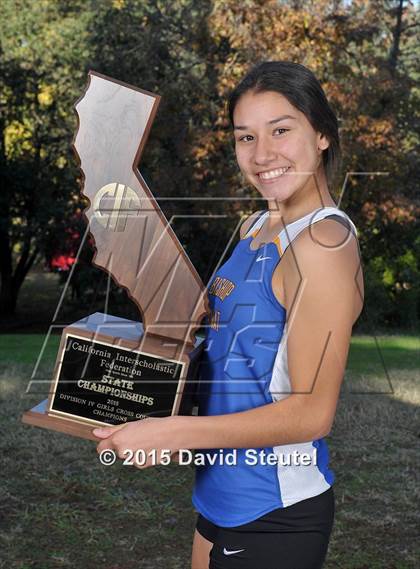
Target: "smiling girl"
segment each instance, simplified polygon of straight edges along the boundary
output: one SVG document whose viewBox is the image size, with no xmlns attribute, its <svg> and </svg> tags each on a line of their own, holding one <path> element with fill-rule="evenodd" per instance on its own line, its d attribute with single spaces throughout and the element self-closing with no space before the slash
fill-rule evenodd
<svg viewBox="0 0 420 569">
<path fill-rule="evenodd" d="M 328 187 L 338 166 L 340 152 L 337 120 L 319 83 L 311 71 L 296 62 L 264 62 L 252 69 L 233 91 L 229 100 L 229 114 L 235 139 L 235 149 L 239 168 L 249 183 L 267 200 L 267 209 L 252 214 L 241 226 L 240 238 L 230 258 L 217 271 L 208 286 L 211 315 L 206 336 L 206 349 L 202 364 L 198 416 L 154 418 L 94 431 L 102 440 L 97 449 L 112 448 L 121 454 L 125 448 L 151 450 L 170 449 L 173 454 L 182 449 L 196 449 L 205 456 L 218 455 L 196 467 L 193 503 L 199 514 L 193 544 L 192 569 L 319 569 L 325 560 L 334 518 L 334 474 L 330 468 L 326 438 L 332 427 L 346 364 L 352 329 L 363 307 L 363 284 L 356 228 L 348 216 L 335 204 Z"/>
</svg>

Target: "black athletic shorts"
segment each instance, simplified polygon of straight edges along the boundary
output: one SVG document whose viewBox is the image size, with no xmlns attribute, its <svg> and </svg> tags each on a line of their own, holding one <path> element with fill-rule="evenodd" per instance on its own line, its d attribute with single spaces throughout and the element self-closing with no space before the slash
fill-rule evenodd
<svg viewBox="0 0 420 569">
<path fill-rule="evenodd" d="M 196 528 L 201 535 L 214 544 L 211 550 L 209 569 L 321 569 L 326 556 L 334 519 L 335 503 L 333 488 L 331 486 L 328 490 L 317 496 L 299 502 L 287 507 L 276 509 L 249 523 L 233 527 L 220 527 L 207 520 L 199 513 Z"/>
</svg>

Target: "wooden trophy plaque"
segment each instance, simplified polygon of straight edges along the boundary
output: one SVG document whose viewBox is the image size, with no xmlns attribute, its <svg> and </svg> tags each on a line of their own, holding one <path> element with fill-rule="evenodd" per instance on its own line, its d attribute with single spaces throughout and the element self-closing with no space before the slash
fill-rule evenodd
<svg viewBox="0 0 420 569">
<path fill-rule="evenodd" d="M 174 414 L 191 414 L 197 385 L 196 374 L 203 346 L 203 338 L 195 338 L 195 334 L 208 310 L 207 292 L 205 287 L 137 168 L 146 141 L 159 104 L 159 96 L 97 73 L 90 71 L 88 85 L 85 92 L 75 105 L 79 123 L 73 144 L 83 176 L 82 192 L 91 203 L 84 213 L 89 223 L 89 230 L 95 241 L 94 264 L 108 272 L 117 284 L 125 288 L 142 315 L 142 323 L 100 313 L 92 314 L 64 328 L 56 361 L 49 397 L 23 415 L 22 422 L 97 441 L 92 432 L 94 427 Z"/>
</svg>

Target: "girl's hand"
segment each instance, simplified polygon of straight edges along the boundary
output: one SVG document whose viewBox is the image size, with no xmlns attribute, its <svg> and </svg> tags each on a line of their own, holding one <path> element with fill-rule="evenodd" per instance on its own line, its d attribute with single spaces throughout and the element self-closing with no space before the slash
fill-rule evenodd
<svg viewBox="0 0 420 569">
<path fill-rule="evenodd" d="M 94 429 L 93 434 L 102 440 L 97 447 L 98 454 L 107 449 L 113 450 L 119 458 L 126 458 L 130 456 L 127 451 L 131 451 L 133 463 L 136 467 L 141 469 L 160 464 L 168 464 L 168 457 L 170 453 L 170 461 L 178 462 L 178 452 L 181 447 L 178 434 L 179 416 L 174 416 L 160 418 L 149 418 L 108 427 Z M 136 453 L 139 449 L 143 449 L 140 462 L 136 458 Z M 146 459 L 143 464 L 143 457 Z M 167 451 L 162 454 L 163 450 Z"/>
</svg>

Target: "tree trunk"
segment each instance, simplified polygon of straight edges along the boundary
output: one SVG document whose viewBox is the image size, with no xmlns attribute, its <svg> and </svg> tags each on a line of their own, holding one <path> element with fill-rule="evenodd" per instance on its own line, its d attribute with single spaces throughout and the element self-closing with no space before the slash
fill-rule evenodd
<svg viewBox="0 0 420 569">
<path fill-rule="evenodd" d="M 14 273 L 13 272 L 12 253 L 9 236 L 6 231 L 0 231 L 0 274 L 1 278 L 0 291 L 0 317 L 9 317 L 15 314 L 17 304 L 18 294 L 26 276 L 35 261 L 39 251 L 37 247 L 30 255 L 30 242 L 26 243 Z"/>
<path fill-rule="evenodd" d="M 16 300 L 13 296 L 13 285 L 12 260 L 9 236 L 8 235 L 7 230 L 0 230 L 0 274 L 1 278 L 0 291 L 0 317 L 13 315 L 16 307 Z"/>
<path fill-rule="evenodd" d="M 17 295 L 16 290 L 13 284 L 13 279 L 11 274 L 6 278 L 2 274 L 2 279 L 0 291 L 0 318 L 9 317 L 14 315 L 15 313 L 17 301 Z"/>
<path fill-rule="evenodd" d="M 399 46 L 400 42 L 403 5 L 404 0 L 399 0 L 399 4 L 396 10 L 397 21 L 394 29 L 393 36 L 393 44 L 390 53 L 388 63 L 389 68 L 392 76 L 394 77 L 396 69 L 399 52 Z"/>
</svg>

